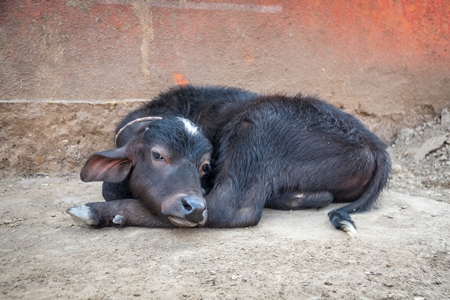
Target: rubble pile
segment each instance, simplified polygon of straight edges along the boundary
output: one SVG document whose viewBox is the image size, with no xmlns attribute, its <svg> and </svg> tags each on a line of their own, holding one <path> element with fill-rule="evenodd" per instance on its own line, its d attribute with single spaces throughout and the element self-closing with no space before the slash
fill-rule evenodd
<svg viewBox="0 0 450 300">
<path fill-rule="evenodd" d="M 395 141 L 389 148 L 389 152 L 391 156 L 393 164 L 393 173 L 390 188 L 413 195 L 428 197 L 440 201 L 444 201 L 450 203 L 450 115 L 449 108 L 444 108 L 439 116 L 435 117 L 435 119 L 415 128 L 404 128 L 398 133 Z"/>
</svg>

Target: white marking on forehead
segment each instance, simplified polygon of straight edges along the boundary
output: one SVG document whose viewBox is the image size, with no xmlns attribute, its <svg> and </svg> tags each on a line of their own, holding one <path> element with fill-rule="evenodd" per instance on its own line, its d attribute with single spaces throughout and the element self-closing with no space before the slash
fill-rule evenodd
<svg viewBox="0 0 450 300">
<path fill-rule="evenodd" d="M 197 135 L 199 132 L 199 128 L 193 123 L 189 120 L 181 117 L 178 117 L 179 120 L 183 122 L 184 125 L 187 132 L 192 135 Z"/>
</svg>

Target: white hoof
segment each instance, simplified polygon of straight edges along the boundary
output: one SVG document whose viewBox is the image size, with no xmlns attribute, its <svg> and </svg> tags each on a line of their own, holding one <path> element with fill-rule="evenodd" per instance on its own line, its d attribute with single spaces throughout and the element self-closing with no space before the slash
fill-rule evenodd
<svg viewBox="0 0 450 300">
<path fill-rule="evenodd" d="M 72 218 L 76 223 L 78 225 L 81 227 L 88 228 L 97 225 L 93 218 L 92 217 L 92 213 L 91 209 L 87 206 L 85 205 L 81 205 L 83 206 L 80 206 L 69 208 L 66 211 Z"/>
<path fill-rule="evenodd" d="M 123 225 L 124 221 L 124 217 L 121 215 L 117 214 L 117 216 L 116 214 L 112 221 L 113 224 L 118 225 Z"/>
</svg>

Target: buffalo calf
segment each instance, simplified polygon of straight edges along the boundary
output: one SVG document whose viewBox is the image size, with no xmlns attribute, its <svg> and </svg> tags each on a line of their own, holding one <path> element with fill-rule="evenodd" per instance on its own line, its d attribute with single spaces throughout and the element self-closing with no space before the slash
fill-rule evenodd
<svg viewBox="0 0 450 300">
<path fill-rule="evenodd" d="M 352 235 L 356 233 L 356 228 L 348 213 L 367 211 L 377 199 L 387 184 L 391 168 L 390 158 L 383 143 L 356 118 L 315 97 L 272 95 L 260 95 L 236 88 L 187 86 L 173 88 L 131 113 L 120 122 L 116 130 L 116 149 L 95 153 L 88 159 L 80 174 L 83 181 L 103 181 L 104 203 L 91 203 L 66 210 L 80 226 L 97 227 L 111 226 L 180 227 L 206 226 L 211 227 L 243 227 L 256 225 L 260 220 L 264 208 L 292 210 L 324 207 L 333 202 L 349 202 L 343 207 L 330 211 L 328 215 L 332 224 Z"/>
</svg>

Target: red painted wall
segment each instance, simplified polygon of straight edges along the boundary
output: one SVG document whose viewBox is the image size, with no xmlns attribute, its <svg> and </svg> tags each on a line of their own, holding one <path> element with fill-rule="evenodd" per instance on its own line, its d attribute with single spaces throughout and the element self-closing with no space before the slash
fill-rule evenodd
<svg viewBox="0 0 450 300">
<path fill-rule="evenodd" d="M 110 0 L 88 1 L 75 0 L 61 1 L 1 1 L 0 8 L 1 43 L 0 99 L 63 99 L 68 100 L 150 98 L 160 91 L 179 81 L 197 84 L 222 84 L 243 87 L 260 92 L 315 93 L 346 110 L 363 118 L 374 130 L 389 137 L 400 127 L 419 122 L 433 114 L 449 103 L 450 87 L 449 27 L 450 5 L 447 0 L 313 1 L 270 1 L 266 0 L 236 1 L 214 0 L 164 1 Z"/>
</svg>

